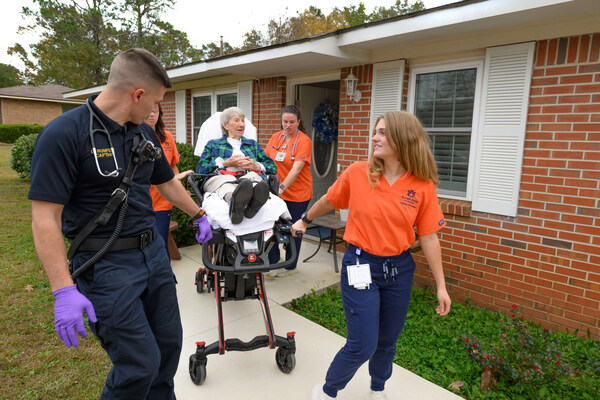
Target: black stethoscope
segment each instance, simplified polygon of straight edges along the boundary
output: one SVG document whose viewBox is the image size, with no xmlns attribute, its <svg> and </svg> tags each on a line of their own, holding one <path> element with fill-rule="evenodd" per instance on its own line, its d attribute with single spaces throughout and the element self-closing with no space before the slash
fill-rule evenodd
<svg viewBox="0 0 600 400">
<path fill-rule="evenodd" d="M 278 150 L 281 148 L 285 149 L 287 145 L 286 143 L 282 148 L 282 144 L 281 139 L 284 138 L 285 140 L 285 133 L 283 132 L 278 139 L 277 146 L 278 147 L 273 146 L 274 150 Z M 294 143 L 292 147 L 292 151 L 290 159 L 291 161 L 295 161 L 295 151 L 296 145 L 299 135 L 299 129 L 296 134 L 296 137 Z"/>
<path fill-rule="evenodd" d="M 90 113 L 90 120 L 89 124 L 90 134 L 90 139 L 97 169 L 100 175 L 106 177 L 115 177 L 119 175 L 121 168 L 119 168 L 110 134 L 103 123 L 93 110 L 90 99 L 86 100 L 86 105 Z M 107 171 L 102 172 L 102 171 L 99 165 L 98 158 L 97 149 L 95 144 L 94 135 L 98 133 L 104 134 L 107 137 L 114 163 L 116 169 L 111 172 Z M 98 122 L 102 128 L 100 130 L 99 128 L 93 129 L 94 119 L 98 121 Z"/>
</svg>

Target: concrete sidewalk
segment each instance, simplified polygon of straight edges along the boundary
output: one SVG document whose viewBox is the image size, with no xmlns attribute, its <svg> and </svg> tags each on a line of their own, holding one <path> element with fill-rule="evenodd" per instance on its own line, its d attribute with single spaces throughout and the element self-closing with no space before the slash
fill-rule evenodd
<svg viewBox="0 0 600 400">
<path fill-rule="evenodd" d="M 197 293 L 194 282 L 195 274 L 201 263 L 201 245 L 196 245 L 180 249 L 182 260 L 171 262 L 178 281 L 178 294 L 184 334 L 183 348 L 179 367 L 175 380 L 175 392 L 179 400 L 201 399 L 206 400 L 254 400 L 263 399 L 310 400 L 313 385 L 323 383 L 328 366 L 337 352 L 346 343 L 344 338 L 286 309 L 281 305 L 312 291 L 325 288 L 339 282 L 339 274 L 334 272 L 332 256 L 323 249 L 306 263 L 299 262 L 297 274 L 281 278 L 266 278 L 266 289 L 276 334 L 285 337 L 287 332 L 296 331 L 296 367 L 290 374 L 283 374 L 275 364 L 275 350 L 266 348 L 245 352 L 227 352 L 223 355 L 208 355 L 206 382 L 198 386 L 191 381 L 188 371 L 189 356 L 195 352 L 195 341 L 205 341 L 207 345 L 218 340 L 216 310 L 214 293 Z M 259 300 L 223 301 L 223 314 L 225 338 L 237 338 L 246 342 L 258 335 L 266 334 L 264 321 Z M 460 397 L 394 364 L 393 375 L 385 386 L 389 399 L 456 400 Z M 359 370 L 347 387 L 337 395 L 339 400 L 363 399 L 368 391 L 370 382 L 366 363 Z M 315 250 L 316 246 L 304 240 L 299 260 L 304 259 Z M 339 253 L 338 262 L 342 259 Z"/>
</svg>

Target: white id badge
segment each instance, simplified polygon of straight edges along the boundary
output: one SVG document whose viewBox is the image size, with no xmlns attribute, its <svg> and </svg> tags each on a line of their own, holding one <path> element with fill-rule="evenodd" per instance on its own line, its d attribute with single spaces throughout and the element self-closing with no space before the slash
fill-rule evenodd
<svg viewBox="0 0 600 400">
<path fill-rule="evenodd" d="M 369 264 L 357 264 L 355 265 L 348 265 L 347 268 L 348 280 L 348 284 L 355 287 L 357 289 L 368 289 L 371 283 L 371 273 Z"/>
<path fill-rule="evenodd" d="M 280 161 L 278 162 L 284 161 L 286 154 L 285 152 L 278 152 L 276 156 L 275 161 Z"/>
</svg>

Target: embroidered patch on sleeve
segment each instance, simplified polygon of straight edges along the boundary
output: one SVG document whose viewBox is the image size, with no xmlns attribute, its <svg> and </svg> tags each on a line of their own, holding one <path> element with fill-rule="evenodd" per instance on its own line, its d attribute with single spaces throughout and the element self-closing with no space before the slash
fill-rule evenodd
<svg viewBox="0 0 600 400">
<path fill-rule="evenodd" d="M 439 226 L 442 226 L 445 222 L 444 218 L 443 220 L 442 218 L 438 223 Z"/>
</svg>

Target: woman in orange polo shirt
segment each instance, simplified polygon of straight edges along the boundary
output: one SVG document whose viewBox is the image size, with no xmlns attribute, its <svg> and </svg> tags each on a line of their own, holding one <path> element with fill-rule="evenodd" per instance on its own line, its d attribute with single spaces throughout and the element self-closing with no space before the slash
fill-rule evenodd
<svg viewBox="0 0 600 400">
<path fill-rule="evenodd" d="M 427 134 L 418 119 L 407 112 L 397 111 L 387 113 L 377 119 L 372 139 L 373 151 L 368 162 L 354 162 L 301 219 L 293 224 L 292 234 L 304 233 L 311 220 L 335 208 L 350 209 L 343 239 L 350 243 L 342 261 L 341 282 L 341 293 L 344 305 L 348 336 L 345 346 L 337 353 L 328 370 L 324 385 L 315 385 L 312 400 L 335 398 L 338 391 L 343 389 L 364 362 L 368 361 L 372 387 L 367 399 L 386 399 L 384 385 L 391 375 L 397 340 L 404 326 L 409 304 L 415 267 L 409 248 L 415 241 L 414 227 L 419 236 L 421 246 L 436 282 L 439 305 L 435 311 L 440 315 L 445 315 L 450 311 L 451 301 L 447 291 L 443 271 L 441 251 L 437 233 L 446 223 L 438 202 L 435 186 L 438 182 L 436 163 L 430 149 Z"/>
<path fill-rule="evenodd" d="M 313 184 L 310 169 L 312 150 L 312 143 L 310 139 L 303 131 L 300 109 L 290 104 L 281 110 L 282 130 L 275 133 L 270 140 L 265 150 L 266 154 L 275 161 L 277 168 L 277 175 L 280 181 L 279 195 L 285 202 L 293 220 L 297 220 L 306 210 L 313 194 Z M 281 277 L 296 273 L 297 259 L 292 266 L 277 270 L 269 275 Z M 269 262 L 273 264 L 279 262 L 280 258 L 279 246 L 274 246 L 269 255 Z M 300 254 L 301 238 L 295 238 L 295 243 L 298 256 Z M 286 252 L 286 260 L 291 258 L 291 252 Z"/>
<path fill-rule="evenodd" d="M 180 173 L 176 165 L 179 161 L 180 157 L 173 137 L 171 133 L 164 129 L 164 123 L 162 119 L 162 108 L 158 104 L 155 108 L 144 121 L 154 129 L 161 143 L 163 155 L 169 163 L 175 175 L 175 179 L 182 179 L 194 172 L 191 170 Z M 168 245 L 169 228 L 171 217 L 171 211 L 174 206 L 160 195 L 153 184 L 150 188 L 150 192 L 155 213 L 156 227 L 158 231 L 165 243 L 165 247 L 170 260 Z"/>
</svg>

